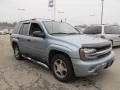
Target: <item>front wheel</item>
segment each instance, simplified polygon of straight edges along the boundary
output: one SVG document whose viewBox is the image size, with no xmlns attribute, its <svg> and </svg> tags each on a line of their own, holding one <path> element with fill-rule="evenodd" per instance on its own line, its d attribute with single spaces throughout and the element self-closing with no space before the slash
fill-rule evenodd
<svg viewBox="0 0 120 90">
<path fill-rule="evenodd" d="M 54 56 L 52 60 L 51 67 L 53 73 L 57 80 L 58 79 L 59 81 L 66 82 L 67 82 L 73 79 L 74 75 L 73 68 L 72 69 L 72 64 L 67 56 L 66 56 L 62 54 L 58 54 Z"/>
</svg>

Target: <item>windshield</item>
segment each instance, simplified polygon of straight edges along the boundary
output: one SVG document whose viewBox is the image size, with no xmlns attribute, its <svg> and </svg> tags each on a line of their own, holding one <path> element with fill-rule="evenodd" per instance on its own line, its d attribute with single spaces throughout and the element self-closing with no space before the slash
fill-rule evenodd
<svg viewBox="0 0 120 90">
<path fill-rule="evenodd" d="M 70 25 L 66 23 L 60 22 L 49 21 L 45 21 L 43 22 L 49 34 L 79 34 L 79 32 Z"/>
</svg>

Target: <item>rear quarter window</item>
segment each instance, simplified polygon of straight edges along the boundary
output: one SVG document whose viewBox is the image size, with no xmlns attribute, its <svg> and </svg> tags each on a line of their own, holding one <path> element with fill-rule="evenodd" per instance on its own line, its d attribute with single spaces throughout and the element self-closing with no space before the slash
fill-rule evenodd
<svg viewBox="0 0 120 90">
<path fill-rule="evenodd" d="M 20 29 L 22 25 L 21 23 L 17 23 L 13 31 L 13 34 L 18 34 Z"/>
</svg>

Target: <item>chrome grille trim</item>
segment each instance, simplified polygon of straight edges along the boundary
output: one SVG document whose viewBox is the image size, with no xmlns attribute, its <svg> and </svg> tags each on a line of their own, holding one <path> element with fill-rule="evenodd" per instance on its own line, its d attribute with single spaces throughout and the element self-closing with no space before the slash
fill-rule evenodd
<svg viewBox="0 0 120 90">
<path fill-rule="evenodd" d="M 91 45 L 86 45 L 82 47 L 85 48 L 89 48 L 87 49 L 92 48 L 96 49 L 96 52 L 92 53 L 89 53 L 85 55 L 89 58 L 86 59 L 92 60 L 90 59 L 95 59 L 105 57 L 105 56 L 110 54 L 112 50 L 112 46 L 111 43 L 103 43 L 105 44 L 101 43 L 103 44 L 99 43 L 101 44 L 97 45 L 99 44 L 95 45 L 97 44 Z"/>
<path fill-rule="evenodd" d="M 98 56 L 103 55 L 107 53 L 111 52 L 112 48 L 110 48 L 108 49 L 94 53 L 90 54 L 86 54 L 89 56 Z"/>
</svg>

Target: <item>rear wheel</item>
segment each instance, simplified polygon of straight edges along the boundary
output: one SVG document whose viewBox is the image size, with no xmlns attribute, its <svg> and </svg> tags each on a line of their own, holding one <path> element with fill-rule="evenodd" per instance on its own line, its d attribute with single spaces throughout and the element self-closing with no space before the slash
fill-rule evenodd
<svg viewBox="0 0 120 90">
<path fill-rule="evenodd" d="M 53 73 L 57 80 L 58 79 L 59 81 L 66 82 L 67 82 L 73 79 L 74 75 L 74 74 L 73 70 L 72 65 L 68 57 L 64 55 L 60 54 L 58 54 L 54 56 L 51 63 L 51 68 Z"/>
<path fill-rule="evenodd" d="M 15 44 L 13 47 L 14 51 L 14 55 L 17 60 L 21 60 L 22 58 L 22 54 L 20 52 L 18 45 Z"/>
</svg>

